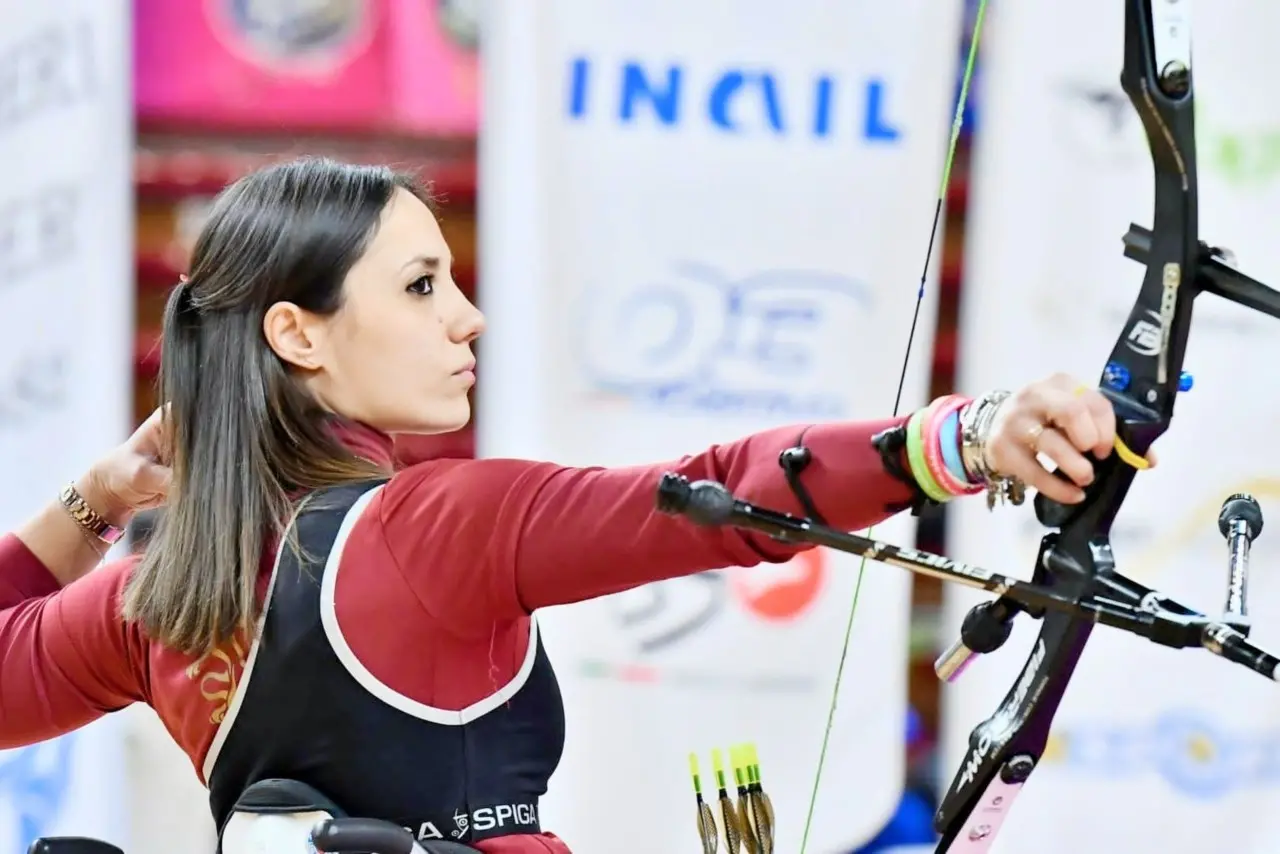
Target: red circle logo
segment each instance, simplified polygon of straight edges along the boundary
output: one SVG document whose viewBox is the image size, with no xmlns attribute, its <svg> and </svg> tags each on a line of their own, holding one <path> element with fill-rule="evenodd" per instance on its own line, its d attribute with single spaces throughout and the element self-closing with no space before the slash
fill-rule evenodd
<svg viewBox="0 0 1280 854">
<path fill-rule="evenodd" d="M 826 571 L 824 556 L 821 549 L 810 549 L 799 553 L 788 562 L 781 564 L 764 564 L 731 573 L 732 590 L 747 611 L 765 621 L 784 622 L 793 620 L 803 615 L 816 602 L 824 584 Z"/>
</svg>

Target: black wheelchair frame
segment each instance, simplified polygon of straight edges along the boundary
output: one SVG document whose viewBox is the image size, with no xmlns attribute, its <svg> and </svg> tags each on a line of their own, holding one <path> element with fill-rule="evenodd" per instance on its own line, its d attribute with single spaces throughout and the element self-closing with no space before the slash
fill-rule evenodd
<svg viewBox="0 0 1280 854">
<path fill-rule="evenodd" d="M 470 847 L 447 841 L 419 841 L 408 831 L 389 822 L 372 819 L 352 818 L 333 818 L 319 821 L 311 833 L 311 840 L 318 854 L 459 854 L 476 851 Z M 104 841 L 83 837 L 48 837 L 35 840 L 28 850 L 28 854 L 126 854 L 120 848 Z"/>
</svg>

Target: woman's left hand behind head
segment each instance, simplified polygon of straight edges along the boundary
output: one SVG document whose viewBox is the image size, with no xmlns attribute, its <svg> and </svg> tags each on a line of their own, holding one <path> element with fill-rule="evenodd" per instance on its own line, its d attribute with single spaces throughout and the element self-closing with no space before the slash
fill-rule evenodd
<svg viewBox="0 0 1280 854">
<path fill-rule="evenodd" d="M 81 490 L 90 506 L 114 523 L 119 524 L 138 511 L 163 505 L 167 497 L 171 479 L 171 471 L 168 465 L 170 453 L 170 426 L 165 419 L 165 407 L 156 410 L 127 440 L 94 465 L 86 477 Z"/>
</svg>

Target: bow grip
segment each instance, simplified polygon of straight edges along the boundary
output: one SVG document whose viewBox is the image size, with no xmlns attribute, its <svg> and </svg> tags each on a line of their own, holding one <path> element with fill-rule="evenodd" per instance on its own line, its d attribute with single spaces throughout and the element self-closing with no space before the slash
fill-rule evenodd
<svg viewBox="0 0 1280 854">
<path fill-rule="evenodd" d="M 1037 492 L 1033 501 L 1036 518 L 1045 528 L 1060 529 L 1066 525 L 1082 504 L 1065 504 L 1050 498 L 1041 492 Z M 1100 461 L 1090 452 L 1084 455 L 1094 467 L 1095 479 L 1085 490 L 1086 497 L 1084 503 L 1088 503 L 1089 491 L 1099 480 L 1097 473 Z M 1059 469 L 1051 473 L 1056 479 L 1076 485 L 1068 476 Z"/>
<path fill-rule="evenodd" d="M 1075 504 L 1063 504 L 1038 491 L 1033 502 L 1037 519 L 1047 528 L 1061 529 L 1086 508 L 1092 506 L 1104 491 L 1112 491 L 1119 487 L 1121 496 L 1129 483 L 1127 478 L 1122 485 L 1117 482 L 1116 471 L 1118 467 L 1129 469 L 1131 477 L 1135 470 L 1122 460 L 1118 451 L 1114 451 L 1102 460 L 1090 452 L 1083 455 L 1094 468 L 1094 480 L 1084 488 L 1085 500 Z M 1050 473 L 1058 479 L 1077 487 L 1076 483 L 1058 468 Z M 1113 492 L 1112 500 L 1119 500 Z"/>
</svg>

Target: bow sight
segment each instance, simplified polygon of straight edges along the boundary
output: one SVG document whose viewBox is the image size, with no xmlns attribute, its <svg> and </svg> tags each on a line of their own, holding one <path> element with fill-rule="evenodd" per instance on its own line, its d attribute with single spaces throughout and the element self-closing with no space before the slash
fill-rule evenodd
<svg viewBox="0 0 1280 854">
<path fill-rule="evenodd" d="M 1232 546 L 1226 616 L 1215 621 L 1118 573 L 1108 535 L 1135 476 L 1135 469 L 1113 454 L 1095 462 L 1095 477 L 1078 505 L 1062 505 L 1037 495 L 1036 518 L 1051 531 L 1043 537 L 1031 579 L 1024 581 L 943 557 L 837 531 L 812 519 L 797 518 L 739 501 L 718 483 L 666 476 L 659 488 L 659 507 L 705 525 L 732 525 L 759 531 L 782 540 L 829 547 L 996 594 L 994 600 L 975 607 L 964 620 L 960 640 L 939 659 L 936 670 L 943 679 L 954 679 L 975 655 L 997 650 L 1009 636 L 1012 620 L 1021 613 L 1041 620 L 1041 629 L 1025 665 L 994 714 L 973 729 L 968 755 L 942 800 L 934 821 L 941 838 L 937 852 L 987 852 L 1014 798 L 1041 758 L 1055 712 L 1094 625 L 1100 623 L 1173 647 L 1200 647 L 1276 681 L 1280 660 L 1249 643 L 1245 599 L 1248 546 L 1261 529 L 1261 513 L 1250 497 L 1234 496 L 1224 507 L 1221 528 Z M 1099 386 L 1116 411 L 1118 439 L 1140 457 L 1170 426 L 1178 392 L 1186 387 L 1182 370 L 1196 297 L 1206 292 L 1274 317 L 1280 317 L 1280 292 L 1236 271 L 1227 253 L 1199 241 L 1189 0 L 1125 0 L 1125 45 L 1121 84 L 1142 122 L 1152 157 L 1155 190 L 1152 228 L 1132 225 L 1124 239 L 1125 255 L 1146 267 L 1142 286 L 1102 371 Z M 957 115 L 961 110 L 974 55 L 972 47 Z"/>
</svg>

